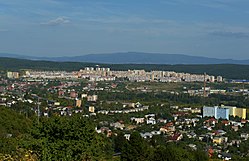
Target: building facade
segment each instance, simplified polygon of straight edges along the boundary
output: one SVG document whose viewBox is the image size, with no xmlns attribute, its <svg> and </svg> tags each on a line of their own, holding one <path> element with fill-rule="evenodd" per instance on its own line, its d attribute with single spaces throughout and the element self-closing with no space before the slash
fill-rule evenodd
<svg viewBox="0 0 249 161">
<path fill-rule="evenodd" d="M 219 119 L 222 118 L 220 119 L 225 119 L 229 120 L 229 109 L 227 108 L 222 108 L 218 107 L 217 110 L 217 114 L 215 118 Z"/>
<path fill-rule="evenodd" d="M 237 116 L 243 119 L 246 119 L 246 112 L 247 112 L 245 108 L 239 108 L 231 106 L 220 106 L 223 108 L 228 108 L 229 110 L 229 115 L 235 117 Z"/>
<path fill-rule="evenodd" d="M 203 117 L 213 117 L 217 119 L 225 119 L 229 120 L 229 109 L 227 108 L 222 107 L 222 108 L 217 106 L 211 107 L 204 106 L 203 109 Z"/>
<path fill-rule="evenodd" d="M 212 107 L 204 106 L 203 109 L 203 117 L 215 117 L 216 119 L 217 112 L 217 108 L 219 107 L 214 106 L 216 107 Z"/>
</svg>

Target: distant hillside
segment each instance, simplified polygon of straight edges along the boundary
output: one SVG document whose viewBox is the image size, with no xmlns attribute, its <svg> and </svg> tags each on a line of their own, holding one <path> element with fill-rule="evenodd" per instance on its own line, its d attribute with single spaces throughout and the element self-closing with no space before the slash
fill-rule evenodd
<svg viewBox="0 0 249 161">
<path fill-rule="evenodd" d="M 85 67 L 86 66 L 91 66 L 95 64 L 90 63 L 69 62 L 61 62 L 43 61 L 39 61 L 23 59 L 9 58 L 0 58 L 0 70 L 21 70 L 25 69 L 44 70 L 62 70 L 69 71 L 78 70 Z"/>
<path fill-rule="evenodd" d="M 70 57 L 66 57 L 52 58 L 52 60 L 57 61 L 66 61 L 85 62 L 108 63 L 115 64 L 249 64 L 249 60 L 242 60 L 222 59 L 210 58 L 204 57 L 192 56 L 177 54 L 161 54 L 130 52 L 126 53 L 122 53 L 102 54 L 91 54 L 82 56 Z"/>
<path fill-rule="evenodd" d="M 191 56 L 179 54 L 166 54 L 150 53 L 128 52 L 127 53 L 123 53 L 101 54 L 92 54 L 80 56 L 56 57 L 39 57 L 29 56 L 10 54 L 0 54 L 0 57 L 4 57 L 19 58 L 33 60 L 43 60 L 61 62 L 92 62 L 97 63 L 118 64 L 172 64 L 170 65 L 177 64 L 240 64 L 249 65 L 249 60 L 242 60 L 224 59 L 220 59 L 204 57 L 195 56 Z"/>
<path fill-rule="evenodd" d="M 181 72 L 196 73 L 198 74 L 206 72 L 207 74 L 216 75 L 216 76 L 220 75 L 226 78 L 235 79 L 249 79 L 249 65 L 240 65 L 228 64 L 194 65 L 174 65 L 152 64 L 102 64 L 96 63 L 102 67 L 109 67 L 113 70 L 117 70 L 140 69 L 144 69 L 148 71 L 153 70 L 159 70 L 172 71 Z M 97 64 L 95 63 L 69 62 L 61 62 L 41 61 L 37 61 L 21 59 L 7 58 L 0 58 L 0 70 L 18 70 L 23 69 L 46 70 L 62 70 L 69 71 L 78 70 L 88 66 L 94 67 Z"/>
</svg>

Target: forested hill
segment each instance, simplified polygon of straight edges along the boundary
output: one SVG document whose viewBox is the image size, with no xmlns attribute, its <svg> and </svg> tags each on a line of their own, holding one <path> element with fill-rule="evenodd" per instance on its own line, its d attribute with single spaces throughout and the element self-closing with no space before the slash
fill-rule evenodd
<svg viewBox="0 0 249 161">
<path fill-rule="evenodd" d="M 202 73 L 206 72 L 207 74 L 214 75 L 220 75 L 226 78 L 235 79 L 249 79 L 249 65 L 222 64 L 206 65 L 168 65 L 148 64 L 97 64 L 102 67 L 109 67 L 113 70 L 117 70 L 140 69 L 144 69 L 149 71 L 152 70 L 157 70 L 174 71 L 179 72 L 198 73 Z M 93 66 L 98 65 L 95 63 L 73 62 L 61 62 L 41 61 L 37 61 L 21 59 L 9 58 L 0 58 L 0 70 L 19 70 L 23 69 L 46 70 L 64 70 L 69 71 L 78 70 L 88 66 Z"/>
<path fill-rule="evenodd" d="M 73 56 L 67 55 L 69 56 L 55 57 L 48 57 L 32 56 L 13 54 L 4 53 L 0 53 L 0 57 L 5 57 L 21 59 L 36 60 L 42 60 L 60 62 L 89 62 L 109 64 L 174 64 L 172 65 L 181 64 L 238 64 L 249 65 L 249 60 L 245 60 L 223 59 L 214 58 L 199 56 L 193 56 L 181 54 L 152 53 L 136 52 L 119 52 L 115 53 L 110 53 L 92 54 L 88 54 L 77 56 Z"/>
</svg>

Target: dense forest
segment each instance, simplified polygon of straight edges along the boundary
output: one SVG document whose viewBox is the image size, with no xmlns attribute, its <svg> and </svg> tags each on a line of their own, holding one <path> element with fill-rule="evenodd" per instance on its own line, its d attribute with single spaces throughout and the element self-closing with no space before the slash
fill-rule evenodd
<svg viewBox="0 0 249 161">
<path fill-rule="evenodd" d="M 208 74 L 217 76 L 220 75 L 226 78 L 231 79 L 249 79 L 249 65 L 222 64 L 204 65 L 167 65 L 145 64 L 97 64 L 103 67 L 109 67 L 113 70 L 118 70 L 139 69 L 143 69 L 148 71 L 153 70 L 157 70 L 172 71 L 181 72 L 196 73 L 198 74 L 206 72 Z M 18 70 L 25 69 L 48 70 L 62 70 L 69 71 L 78 70 L 88 66 L 95 66 L 97 63 L 63 62 L 38 61 L 21 59 L 7 58 L 0 58 L 0 70 Z"/>
</svg>

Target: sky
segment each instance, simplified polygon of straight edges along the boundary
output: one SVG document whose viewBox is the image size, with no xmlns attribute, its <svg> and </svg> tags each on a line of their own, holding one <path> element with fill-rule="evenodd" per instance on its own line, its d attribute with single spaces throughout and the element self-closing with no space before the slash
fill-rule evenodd
<svg viewBox="0 0 249 161">
<path fill-rule="evenodd" d="M 0 0 L 0 53 L 7 53 L 37 56 L 74 56 L 78 55 L 135 51 L 138 52 L 159 53 L 180 54 L 218 58 L 237 59 L 249 59 L 249 0 Z"/>
</svg>

